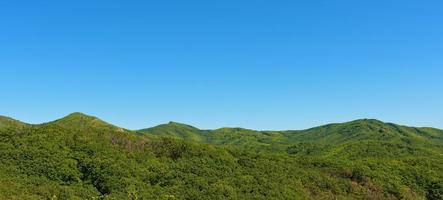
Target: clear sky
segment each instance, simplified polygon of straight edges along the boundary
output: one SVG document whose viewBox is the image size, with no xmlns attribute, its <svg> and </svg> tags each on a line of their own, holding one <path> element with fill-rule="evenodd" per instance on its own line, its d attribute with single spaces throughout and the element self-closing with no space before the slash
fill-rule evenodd
<svg viewBox="0 0 443 200">
<path fill-rule="evenodd" d="M 301 129 L 332 122 L 341 122 L 361 118 L 373 118 L 407 125 L 443 127 L 443 0 L 373 0 L 369 1 L 343 0 L 332 1 L 322 0 L 281 1 L 277 0 L 218 0 L 212 1 L 176 0 L 141 1 L 81 0 L 69 1 L 51 0 L 35 1 L 5 0 L 0 2 L 0 114 L 31 123 L 39 123 L 53 120 L 75 111 L 93 115 L 120 126 L 132 129 L 144 128 L 170 121 L 183 122 L 203 128 L 234 126 L 256 129 Z"/>
</svg>

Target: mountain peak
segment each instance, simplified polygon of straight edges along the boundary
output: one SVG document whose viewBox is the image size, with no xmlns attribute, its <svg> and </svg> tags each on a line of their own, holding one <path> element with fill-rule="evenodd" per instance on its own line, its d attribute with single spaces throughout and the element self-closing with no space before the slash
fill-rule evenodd
<svg viewBox="0 0 443 200">
<path fill-rule="evenodd" d="M 71 113 L 62 118 L 62 119 L 65 118 L 97 118 L 93 116 L 92 116 L 79 112 L 74 112 L 72 113 Z"/>
<path fill-rule="evenodd" d="M 158 136 L 165 136 L 180 139 L 182 139 L 194 141 L 204 141 L 205 138 L 201 135 L 205 132 L 197 128 L 186 124 L 170 121 L 170 122 L 166 124 L 162 124 L 157 126 L 145 129 L 139 130 L 140 133 L 143 133 Z"/>
<path fill-rule="evenodd" d="M 123 130 L 123 129 L 108 123 L 94 116 L 92 116 L 79 112 L 74 112 L 64 117 L 49 123 L 55 124 L 66 127 L 79 128 L 93 128 L 106 129 L 119 130 Z"/>
<path fill-rule="evenodd" d="M 163 125 L 169 126 L 173 126 L 187 128 L 197 129 L 197 128 L 187 124 L 183 123 L 176 122 L 172 121 L 171 121 L 166 124 Z"/>
<path fill-rule="evenodd" d="M 367 118 L 362 118 L 364 119 L 359 119 L 352 121 L 349 122 L 357 122 L 372 123 L 384 123 L 382 124 L 386 123 L 377 119 Z"/>
<path fill-rule="evenodd" d="M 364 118 L 366 119 L 360 119 L 343 123 L 340 123 L 343 125 L 348 126 L 346 125 L 357 126 L 367 126 L 378 127 L 382 127 L 387 125 L 388 124 L 384 122 L 376 119 L 368 119 Z"/>
<path fill-rule="evenodd" d="M 84 114 L 84 113 L 79 112 L 75 112 L 67 115 L 66 116 L 54 121 L 54 122 L 61 123 L 70 123 L 74 122 L 79 123 L 84 123 L 96 121 L 102 121 L 96 117 Z"/>
</svg>

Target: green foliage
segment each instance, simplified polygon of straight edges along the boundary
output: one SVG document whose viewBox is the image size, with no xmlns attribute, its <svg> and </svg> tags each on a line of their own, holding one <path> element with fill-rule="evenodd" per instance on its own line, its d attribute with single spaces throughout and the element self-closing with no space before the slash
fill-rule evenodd
<svg viewBox="0 0 443 200">
<path fill-rule="evenodd" d="M 194 127 L 174 122 L 139 131 L 129 131 L 80 113 L 74 113 L 62 119 L 39 125 L 30 125 L 5 117 L 0 117 L 0 199 L 267 199 L 443 199 L 443 131 L 430 128 L 413 128 L 384 123 L 376 120 L 361 120 L 340 124 L 333 124 L 300 131 L 259 131 L 237 128 L 226 128 L 214 130 L 201 130 Z"/>
</svg>

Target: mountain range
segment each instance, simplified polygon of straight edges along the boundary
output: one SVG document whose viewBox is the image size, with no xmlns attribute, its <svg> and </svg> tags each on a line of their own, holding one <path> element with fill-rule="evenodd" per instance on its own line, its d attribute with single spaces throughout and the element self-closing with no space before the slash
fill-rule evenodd
<svg viewBox="0 0 443 200">
<path fill-rule="evenodd" d="M 58 120 L 41 124 L 28 124 L 8 117 L 0 116 L 0 199 L 443 199 L 443 131 L 435 128 L 419 128 L 387 123 L 373 119 L 363 119 L 342 123 L 329 124 L 304 130 L 261 131 L 239 128 L 223 128 L 212 130 L 204 130 L 185 124 L 173 122 L 139 130 L 130 130 L 113 125 L 95 117 L 79 113 L 73 113 Z"/>
</svg>

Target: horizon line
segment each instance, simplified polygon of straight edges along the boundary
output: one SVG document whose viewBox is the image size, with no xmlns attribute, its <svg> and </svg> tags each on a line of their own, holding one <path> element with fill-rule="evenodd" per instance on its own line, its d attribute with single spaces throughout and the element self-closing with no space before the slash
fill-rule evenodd
<svg viewBox="0 0 443 200">
<path fill-rule="evenodd" d="M 385 121 L 374 118 L 361 118 L 339 122 L 326 123 L 314 126 L 308 128 L 298 129 L 282 129 L 278 130 L 266 129 L 258 129 L 246 128 L 238 126 L 224 126 L 217 128 L 208 128 L 210 129 L 203 128 L 199 128 L 199 126 L 182 122 L 170 121 L 151 126 L 148 126 L 144 128 L 133 129 L 129 129 L 122 126 L 115 125 L 115 124 L 102 119 L 94 115 L 86 114 L 82 112 L 72 112 L 67 114 L 62 117 L 52 120 L 39 123 L 29 123 L 16 118 L 5 115 L 0 115 L 2 117 L 17 121 L 24 124 L 36 126 L 55 122 L 61 120 L 70 116 L 77 115 L 89 117 L 97 119 L 110 125 L 132 131 L 136 131 L 153 128 L 158 126 L 165 125 L 172 123 L 174 123 L 189 126 L 201 130 L 216 130 L 225 128 L 229 128 L 234 129 L 236 128 L 262 132 L 263 131 L 301 131 L 319 127 L 337 124 L 342 124 L 359 121 L 376 121 L 380 122 L 384 124 L 391 124 L 408 127 L 413 128 L 429 128 L 441 130 L 443 131 L 443 129 L 429 126 L 413 126 L 396 123 L 390 122 Z"/>
</svg>

